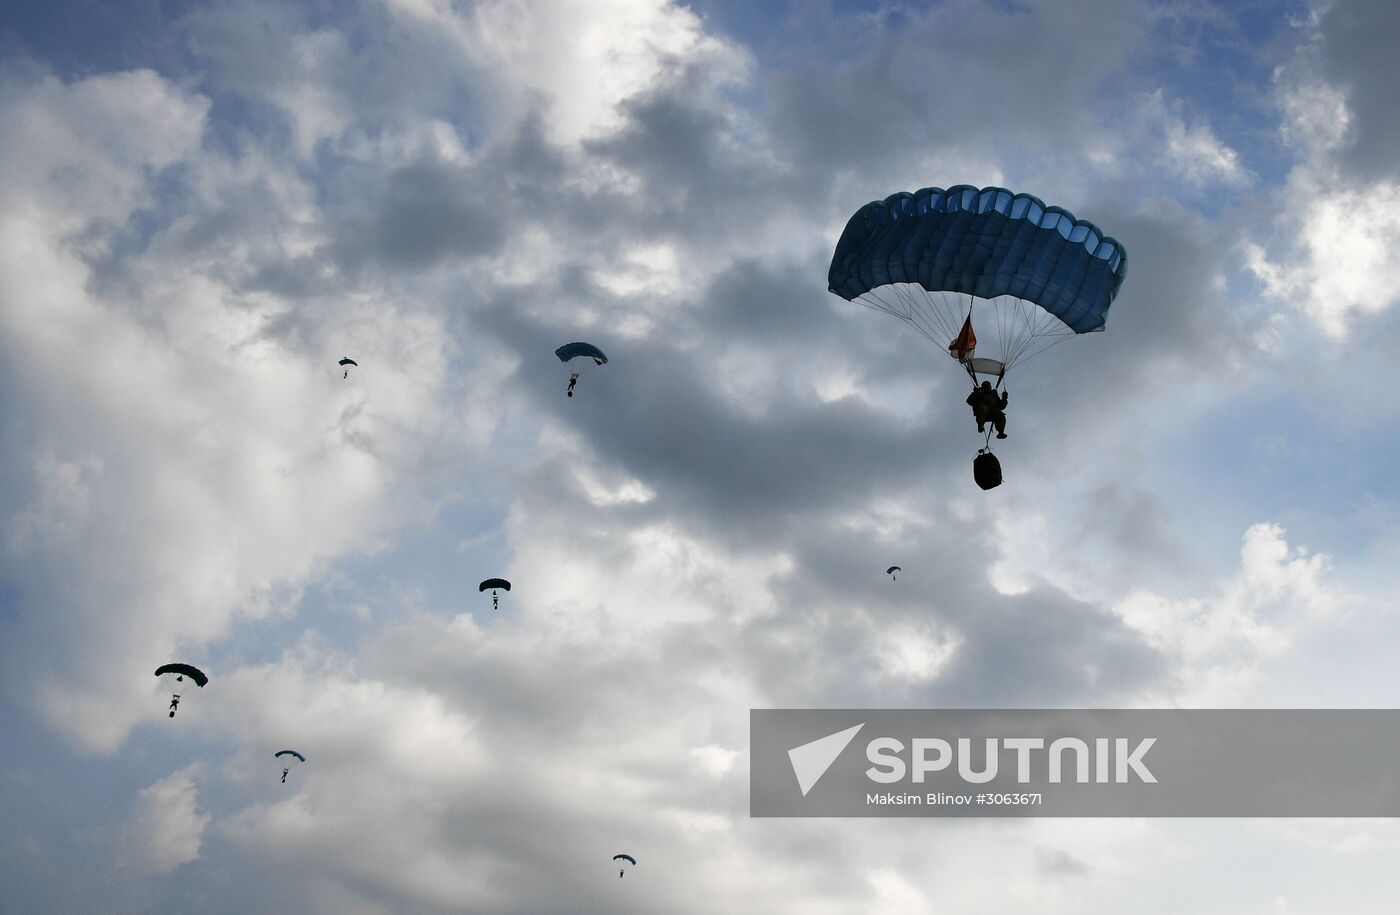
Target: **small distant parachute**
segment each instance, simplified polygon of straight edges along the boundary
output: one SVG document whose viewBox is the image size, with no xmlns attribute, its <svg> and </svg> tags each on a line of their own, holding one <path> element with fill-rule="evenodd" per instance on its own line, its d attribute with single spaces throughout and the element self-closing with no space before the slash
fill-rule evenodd
<svg viewBox="0 0 1400 915">
<path fill-rule="evenodd" d="M 592 344 L 584 342 L 573 342 L 559 347 L 555 352 L 560 360 L 568 364 L 572 359 L 582 356 L 592 358 L 596 365 L 606 364 L 608 360 L 605 354 L 598 348 Z"/>
<path fill-rule="evenodd" d="M 344 369 L 343 378 L 348 378 L 348 367 L 351 366 L 358 367 L 358 363 L 354 360 L 344 356 L 337 364 Z"/>
<path fill-rule="evenodd" d="M 505 579 L 499 578 L 491 578 L 481 582 L 479 586 L 479 592 L 485 592 L 488 588 L 492 589 L 493 609 L 499 608 L 499 599 L 498 590 L 511 591 L 511 583 Z"/>
<path fill-rule="evenodd" d="M 613 857 L 613 862 L 626 862 L 633 866 L 636 866 L 636 862 L 635 858 L 627 854 L 618 854 Z M 619 871 L 619 877 L 622 878 L 624 876 L 626 868 L 622 867 Z"/>
<path fill-rule="evenodd" d="M 285 749 L 274 753 L 275 759 L 282 759 L 284 763 L 282 771 L 282 783 L 286 782 L 292 765 L 300 763 L 305 763 L 306 759 L 301 753 L 295 750 Z"/>
<path fill-rule="evenodd" d="M 555 350 L 555 354 L 562 362 L 569 364 L 575 359 L 583 357 L 591 358 L 595 365 L 600 366 L 606 364 L 608 360 L 605 354 L 597 347 L 592 344 L 584 342 L 572 342 L 564 345 Z M 580 370 L 574 370 L 571 374 L 566 393 L 568 397 L 573 397 L 574 389 L 580 375 Z M 573 366 L 586 365 L 586 363 L 573 363 Z"/>
<path fill-rule="evenodd" d="M 172 698 L 168 709 L 170 718 L 175 717 L 181 696 L 179 684 L 184 682 L 187 677 L 199 687 L 203 688 L 208 682 L 208 677 L 199 669 L 191 665 L 183 663 L 170 663 L 158 667 L 154 674 L 172 688 Z"/>
<path fill-rule="evenodd" d="M 191 665 L 183 663 L 169 663 L 157 668 L 154 674 L 158 677 L 173 674 L 177 681 L 182 681 L 184 677 L 188 677 L 198 686 L 202 688 L 207 684 L 208 678 L 202 671 Z"/>
<path fill-rule="evenodd" d="M 887 574 L 892 576 L 897 581 L 897 575 L 895 573 L 902 570 L 900 566 L 895 565 L 888 568 L 887 570 Z"/>
</svg>

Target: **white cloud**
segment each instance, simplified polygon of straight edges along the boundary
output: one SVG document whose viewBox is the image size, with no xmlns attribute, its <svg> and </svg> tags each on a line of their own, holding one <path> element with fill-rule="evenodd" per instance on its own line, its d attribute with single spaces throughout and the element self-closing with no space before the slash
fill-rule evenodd
<svg viewBox="0 0 1400 915">
<path fill-rule="evenodd" d="M 1388 311 L 1400 298 L 1400 265 L 1391 254 L 1400 244 L 1400 183 L 1382 177 L 1355 183 L 1343 167 L 1343 156 L 1355 139 L 1355 119 L 1345 91 L 1319 76 L 1308 52 L 1278 72 L 1278 103 L 1281 114 L 1280 137 L 1298 158 L 1277 198 L 1281 212 L 1267 241 L 1253 240 L 1245 245 L 1246 266 L 1262 281 L 1265 292 L 1289 309 L 1301 313 L 1331 339 L 1343 340 L 1356 320 Z"/>
<path fill-rule="evenodd" d="M 1293 202 L 1286 221 L 1297 233 L 1278 255 L 1255 242 L 1246 246 L 1246 265 L 1262 280 L 1266 293 L 1309 317 L 1323 333 L 1334 339 L 1345 338 L 1354 318 L 1388 311 L 1400 297 L 1400 265 L 1392 255 L 1400 244 L 1400 185 L 1380 181 L 1362 189 L 1348 188 L 1343 182 L 1308 171 L 1291 178 L 1287 195 Z"/>
<path fill-rule="evenodd" d="M 1163 89 L 1159 89 L 1142 97 L 1142 113 L 1161 135 L 1163 141 L 1162 152 L 1168 168 L 1191 183 L 1198 185 L 1217 182 L 1227 185 L 1241 185 L 1249 182 L 1251 177 L 1241 164 L 1238 152 L 1218 139 L 1205 121 L 1198 119 L 1188 122 L 1182 102 L 1168 100 Z"/>
<path fill-rule="evenodd" d="M 203 645 L 226 634 L 234 621 L 284 609 L 298 581 L 331 556 L 372 543 L 377 531 L 412 510 L 414 495 L 394 492 L 397 465 L 425 469 L 422 450 L 447 424 L 435 394 L 445 381 L 444 317 L 386 305 L 373 293 L 346 294 L 333 315 L 301 311 L 316 342 L 304 348 L 274 332 L 294 306 L 272 293 L 251 298 L 234 290 L 221 271 L 262 257 L 251 245 L 199 260 L 171 240 L 183 227 L 156 233 L 147 251 L 125 254 L 118 278 L 101 274 L 107 253 L 130 236 L 132 220 L 154 196 L 157 170 L 181 162 L 200 179 L 222 184 L 210 199 L 211 209 L 260 179 L 254 155 L 248 171 L 200 156 L 199 143 L 207 102 L 146 71 L 63 84 L 46 78 L 28 87 L 7 86 L 1 158 L 23 164 L 24 180 L 0 179 L 0 343 L 15 386 L 7 392 L 9 412 L 43 431 L 3 443 L 21 503 L 5 524 L 2 559 L 12 580 L 26 580 L 28 638 L 50 643 L 64 660 L 23 676 L 18 655 L 8 673 L 33 690 L 55 725 L 89 747 L 111 750 L 148 707 L 149 686 L 129 676 L 186 652 L 199 661 Z M 342 383 L 333 361 L 352 343 L 365 373 Z"/>
<path fill-rule="evenodd" d="M 124 834 L 122 846 L 134 865 L 148 873 L 156 875 L 168 874 L 179 866 L 199 859 L 203 835 L 213 816 L 198 809 L 198 792 L 192 768 L 187 768 L 157 781 L 140 792 Z"/>
<path fill-rule="evenodd" d="M 619 104 L 647 87 L 678 64 L 701 57 L 722 61 L 725 68 L 738 75 L 746 65 L 741 55 L 722 40 L 705 32 L 698 16 L 687 8 L 661 0 L 624 0 L 602 4 L 576 0 L 552 0 L 546 3 L 498 0 L 476 4 L 467 13 L 448 0 L 385 0 L 390 10 L 404 19 L 424 24 L 450 38 L 495 88 L 492 101 L 517 116 L 531 94 L 538 94 L 550 103 L 545 127 L 556 142 L 570 143 L 620 125 Z"/>
<path fill-rule="evenodd" d="M 1169 599 L 1144 590 L 1135 591 L 1116 603 L 1113 611 L 1152 645 L 1175 657 L 1178 685 L 1164 698 L 1183 707 L 1214 707 L 1249 701 L 1262 669 L 1284 654 L 1301 634 L 1336 614 L 1343 596 L 1329 580 L 1330 558 L 1324 554 L 1310 555 L 1304 548 L 1291 549 L 1280 526 L 1263 523 L 1250 527 L 1244 534 L 1240 568 L 1208 598 Z"/>
</svg>

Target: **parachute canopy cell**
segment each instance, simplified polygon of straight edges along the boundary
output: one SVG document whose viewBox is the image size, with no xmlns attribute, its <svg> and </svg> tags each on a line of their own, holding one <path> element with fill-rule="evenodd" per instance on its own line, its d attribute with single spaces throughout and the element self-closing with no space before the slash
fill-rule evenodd
<svg viewBox="0 0 1400 915">
<path fill-rule="evenodd" d="M 901 192 L 865 205 L 851 217 L 837 244 L 828 274 L 829 291 L 853 301 L 881 286 L 914 283 L 931 292 L 960 293 L 986 299 L 1009 295 L 1036 304 L 1077 334 L 1104 329 L 1108 309 L 1125 279 L 1127 259 L 1123 246 L 1092 223 L 1076 219 L 1072 213 L 1027 194 L 1018 194 L 1004 188 L 959 185 L 945 189 L 930 186 L 914 193 Z"/>
<path fill-rule="evenodd" d="M 155 676 L 161 676 L 167 674 L 173 674 L 188 677 L 201 688 L 205 686 L 208 681 L 207 676 L 197 668 L 191 665 L 182 663 L 173 663 L 163 665 L 155 670 Z"/>
<path fill-rule="evenodd" d="M 585 357 L 592 358 L 597 365 L 606 364 L 608 360 L 605 354 L 594 345 L 584 342 L 572 342 L 564 345 L 555 350 L 556 355 L 561 361 L 566 363 L 577 357 Z"/>
<path fill-rule="evenodd" d="M 613 861 L 624 860 L 629 862 L 635 866 L 637 861 L 631 855 L 625 854 L 618 854 L 613 857 Z"/>
<path fill-rule="evenodd" d="M 358 367 L 358 363 L 352 359 L 348 357 L 343 357 L 338 363 L 338 365 L 343 366 L 354 366 Z"/>
<path fill-rule="evenodd" d="M 509 581 L 499 578 L 491 578 L 481 582 L 479 586 L 479 591 L 483 592 L 488 589 L 502 589 L 508 591 L 512 588 Z"/>
<path fill-rule="evenodd" d="M 275 753 L 274 757 L 291 756 L 304 763 L 306 761 L 304 755 L 294 750 L 285 749 Z"/>
</svg>

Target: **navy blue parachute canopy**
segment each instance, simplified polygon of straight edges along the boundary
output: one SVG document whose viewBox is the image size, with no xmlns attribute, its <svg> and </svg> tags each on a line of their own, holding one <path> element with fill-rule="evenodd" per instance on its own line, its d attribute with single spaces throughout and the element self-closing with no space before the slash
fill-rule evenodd
<svg viewBox="0 0 1400 915">
<path fill-rule="evenodd" d="M 479 591 L 483 592 L 489 588 L 494 589 L 503 589 L 507 591 L 511 590 L 511 585 L 509 581 L 499 578 L 491 578 L 481 582 L 479 586 Z"/>
<path fill-rule="evenodd" d="M 887 569 L 887 574 L 891 574 L 897 571 L 902 571 L 901 567 L 897 566 L 892 566 Z"/>
<path fill-rule="evenodd" d="M 291 756 L 304 763 L 306 761 L 304 756 L 295 750 L 285 749 L 275 753 L 274 757 Z"/>
<path fill-rule="evenodd" d="M 828 277 L 830 291 L 851 301 L 883 284 L 915 283 L 928 290 L 960 292 L 983 298 L 1010 295 L 1035 302 L 1078 334 L 1103 329 L 1108 309 L 1126 274 L 1126 250 L 1090 222 L 1077 220 L 1072 213 L 1027 194 L 1016 194 L 1004 188 L 959 185 L 946 190 L 934 187 L 869 203 L 853 215 L 836 246 Z"/>
<path fill-rule="evenodd" d="M 154 674 L 158 677 L 167 674 L 172 674 L 187 677 L 200 687 L 204 687 L 208 681 L 207 676 L 197 668 L 191 665 L 182 663 L 170 663 L 157 668 Z"/>
<path fill-rule="evenodd" d="M 613 857 L 614 861 L 621 860 L 625 860 L 636 866 L 636 860 L 631 855 L 625 854 L 618 854 Z"/>
<path fill-rule="evenodd" d="M 343 366 L 350 365 L 354 366 L 358 366 L 358 363 L 352 359 L 348 357 L 343 357 L 338 363 L 338 365 Z"/>
<path fill-rule="evenodd" d="M 607 363 L 607 357 L 600 349 L 590 343 L 582 342 L 571 342 L 560 347 L 555 351 L 557 358 L 566 363 L 577 357 L 583 356 L 592 358 L 596 364 L 601 365 Z"/>
<path fill-rule="evenodd" d="M 995 364 L 1002 370 L 1046 347 L 1037 341 L 1103 330 L 1110 306 L 1124 281 L 1127 261 L 1125 248 L 1094 225 L 1028 194 L 1017 194 L 1004 188 L 960 185 L 945 189 L 933 187 L 868 203 L 852 216 L 837 243 L 828 273 L 830 292 L 901 318 L 970 368 L 977 340 L 971 325 L 1000 331 L 1002 351 L 998 359 L 979 358 L 983 370 Z M 994 320 L 982 321 L 978 309 L 997 311 Z M 994 301 L 974 310 L 973 298 Z"/>
</svg>

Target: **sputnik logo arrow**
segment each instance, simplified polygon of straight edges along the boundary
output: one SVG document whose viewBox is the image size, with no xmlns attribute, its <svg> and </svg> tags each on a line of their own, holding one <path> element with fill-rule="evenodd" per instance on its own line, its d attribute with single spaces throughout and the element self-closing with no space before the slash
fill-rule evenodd
<svg viewBox="0 0 1400 915">
<path fill-rule="evenodd" d="M 826 736 L 791 749 L 787 752 L 801 791 L 804 798 L 849 744 L 865 723 L 861 724 Z"/>
</svg>

